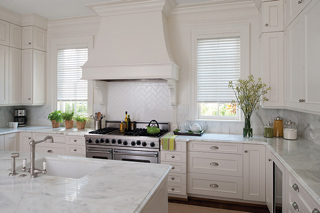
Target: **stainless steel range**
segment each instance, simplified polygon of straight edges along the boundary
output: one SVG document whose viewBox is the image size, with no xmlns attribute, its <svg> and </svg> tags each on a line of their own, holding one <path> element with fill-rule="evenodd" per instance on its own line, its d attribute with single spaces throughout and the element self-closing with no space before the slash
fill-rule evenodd
<svg viewBox="0 0 320 213">
<path fill-rule="evenodd" d="M 120 121 L 106 121 L 106 128 L 90 132 L 89 134 L 85 134 L 86 144 L 86 157 L 91 158 L 111 159 L 116 160 L 130 161 L 152 163 L 159 163 L 160 161 L 159 150 L 160 152 L 160 140 L 162 136 L 166 134 L 169 130 L 169 123 L 158 123 L 161 130 L 160 133 L 153 135 L 148 134 L 146 127 L 150 122 L 136 122 L 136 129 L 132 131 L 121 133 L 118 127 L 119 127 Z"/>
</svg>

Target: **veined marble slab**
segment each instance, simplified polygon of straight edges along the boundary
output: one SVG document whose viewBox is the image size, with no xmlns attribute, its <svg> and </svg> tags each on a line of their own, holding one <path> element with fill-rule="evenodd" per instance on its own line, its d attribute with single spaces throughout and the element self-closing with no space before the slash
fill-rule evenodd
<svg viewBox="0 0 320 213">
<path fill-rule="evenodd" d="M 170 165 L 158 164 L 152 164 L 84 158 L 61 156 L 56 157 L 69 161 L 84 162 L 97 164 L 101 164 L 101 168 L 79 179 L 58 177 L 41 174 L 36 178 L 31 179 L 29 173 L 24 177 L 15 176 L 10 178 L 8 175 L 11 168 L 11 160 L 10 156 L 11 152 L 4 151 L 0 151 L 0 212 L 87 212 L 103 212 L 114 213 L 139 212 L 150 196 L 160 183 L 166 179 L 171 167 Z M 28 159 L 29 153 L 20 153 L 20 157 L 17 160 L 17 166 L 21 165 L 24 158 Z M 36 154 L 38 160 L 46 155 Z M 17 171 L 21 174 L 23 172 Z"/>
<path fill-rule="evenodd" d="M 6 134 L 18 132 L 31 132 L 42 133 L 55 134 L 70 135 L 83 136 L 89 132 L 93 130 L 94 129 L 88 129 L 88 128 L 81 130 L 76 129 L 78 128 L 67 129 L 63 127 L 57 128 L 48 127 L 38 126 L 31 126 L 29 127 L 18 127 L 17 129 L 11 128 L 0 128 L 0 135 L 2 134 Z"/>
</svg>

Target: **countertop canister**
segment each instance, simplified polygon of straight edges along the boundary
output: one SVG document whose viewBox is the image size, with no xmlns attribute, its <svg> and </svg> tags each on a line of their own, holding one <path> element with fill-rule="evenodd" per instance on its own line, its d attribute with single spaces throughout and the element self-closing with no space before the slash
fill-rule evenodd
<svg viewBox="0 0 320 213">
<path fill-rule="evenodd" d="M 284 139 L 291 140 L 296 140 L 297 138 L 297 129 L 295 123 L 290 120 L 286 123 L 286 124 L 283 131 L 283 135 Z"/>
<path fill-rule="evenodd" d="M 277 116 L 274 120 L 274 127 L 273 125 L 274 133 L 274 137 L 279 137 L 279 138 L 283 137 L 283 120 L 282 118 L 278 116 L 278 118 Z"/>
</svg>

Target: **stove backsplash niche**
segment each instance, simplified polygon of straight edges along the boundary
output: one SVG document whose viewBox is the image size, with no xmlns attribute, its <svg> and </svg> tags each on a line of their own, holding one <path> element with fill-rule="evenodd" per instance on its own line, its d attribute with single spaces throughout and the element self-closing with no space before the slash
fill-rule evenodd
<svg viewBox="0 0 320 213">
<path fill-rule="evenodd" d="M 163 80 L 151 80 L 147 81 L 116 81 L 106 82 L 105 89 L 104 99 L 108 103 L 105 103 L 107 111 L 106 118 L 108 120 L 124 120 L 125 116 L 125 111 L 127 111 L 132 121 L 149 121 L 154 119 L 160 122 L 172 122 L 172 107 L 170 101 L 170 91 L 167 82 Z"/>
</svg>

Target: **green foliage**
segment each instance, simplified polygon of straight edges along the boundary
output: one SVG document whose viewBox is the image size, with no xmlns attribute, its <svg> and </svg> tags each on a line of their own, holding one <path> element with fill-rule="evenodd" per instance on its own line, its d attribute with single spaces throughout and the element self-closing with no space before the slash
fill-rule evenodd
<svg viewBox="0 0 320 213">
<path fill-rule="evenodd" d="M 85 116 L 78 114 L 73 117 L 73 118 L 75 121 L 82 122 L 83 122 L 90 120 Z"/>
<path fill-rule="evenodd" d="M 60 110 L 58 112 L 57 110 L 53 112 L 48 115 L 48 118 L 50 121 L 55 120 L 57 122 L 62 122 L 62 114 Z"/>
<path fill-rule="evenodd" d="M 62 119 L 67 121 L 71 121 L 74 115 L 74 111 L 67 111 L 63 113 L 62 114 Z"/>
<path fill-rule="evenodd" d="M 263 96 L 272 88 L 268 87 L 267 89 L 267 85 L 261 81 L 261 78 L 258 78 L 258 82 L 255 82 L 254 77 L 254 76 L 249 74 L 248 79 L 244 80 L 240 79 L 234 85 L 232 81 L 229 82 L 229 88 L 230 86 L 233 90 L 235 94 L 237 100 L 235 102 L 233 99 L 232 103 L 237 103 L 238 107 L 240 107 L 246 117 L 251 117 L 252 113 L 255 109 L 259 109 L 259 108 L 258 102 L 268 100 Z"/>
</svg>

